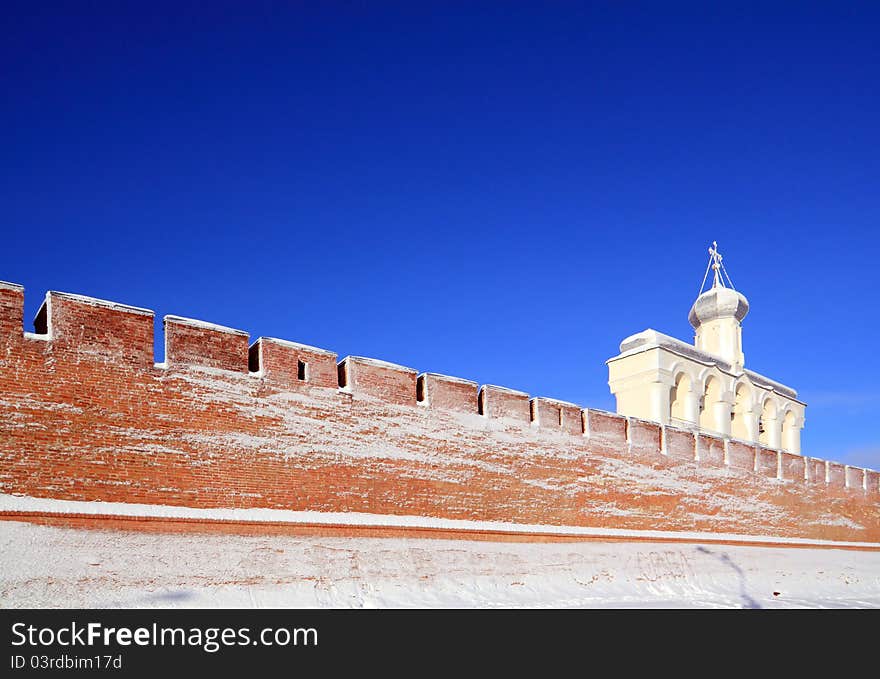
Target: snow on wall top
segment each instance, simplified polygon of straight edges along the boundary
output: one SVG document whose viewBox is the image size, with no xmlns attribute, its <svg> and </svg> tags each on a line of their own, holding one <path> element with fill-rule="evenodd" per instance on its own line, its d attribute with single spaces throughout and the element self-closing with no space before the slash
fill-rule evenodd
<svg viewBox="0 0 880 679">
<path fill-rule="evenodd" d="M 336 357 L 336 353 L 328 350 L 304 344 L 272 337 L 260 337 L 250 346 L 252 346 L 258 342 L 269 342 L 280 345 L 323 355 Z"/>
<path fill-rule="evenodd" d="M 382 360 L 358 356 L 350 356 L 352 355 L 346 357 L 339 362 L 347 362 L 347 361 L 384 368 L 395 370 L 412 374 L 416 374 L 419 372 L 415 369 Z"/>
<path fill-rule="evenodd" d="M 486 384 L 481 387 L 481 390 L 485 389 L 489 389 L 502 392 L 507 394 L 519 396 L 523 396 L 527 397 L 530 395 L 526 392 L 524 392 L 510 388 L 491 384 Z"/>
<path fill-rule="evenodd" d="M 476 382 L 463 378 L 451 376 L 439 373 L 433 372 L 424 372 L 420 374 L 420 377 L 425 376 L 442 378 L 445 381 L 453 382 L 465 385 L 472 385 L 476 388 L 477 384 Z"/>
<path fill-rule="evenodd" d="M 151 316 L 155 316 L 152 310 L 107 300 L 71 293 L 55 291 L 49 291 L 46 295 L 46 301 L 44 301 L 44 305 L 49 301 L 50 297 L 71 300 L 92 306 L 107 308 L 114 310 Z M 37 317 L 42 309 L 37 313 Z"/>
<path fill-rule="evenodd" d="M 249 332 L 200 320 L 173 315 L 166 315 L 162 320 L 166 323 L 170 322 L 193 327 L 239 335 L 248 336 Z"/>
<path fill-rule="evenodd" d="M 533 398 L 549 404 L 560 406 L 580 408 L 578 404 L 562 400 L 545 397 L 535 397 Z"/>
</svg>

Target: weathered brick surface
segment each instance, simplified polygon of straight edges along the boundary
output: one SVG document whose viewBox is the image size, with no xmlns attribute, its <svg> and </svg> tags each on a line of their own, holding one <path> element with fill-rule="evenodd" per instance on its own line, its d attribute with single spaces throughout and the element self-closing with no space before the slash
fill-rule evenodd
<svg viewBox="0 0 880 679">
<path fill-rule="evenodd" d="M 602 453 L 613 451 L 619 453 L 627 449 L 627 421 L 625 417 L 619 415 L 591 409 L 584 409 L 585 429 L 588 434 L 590 448 L 593 452 Z"/>
<path fill-rule="evenodd" d="M 880 495 L 880 472 L 872 470 L 866 470 L 866 488 L 868 493 L 876 496 Z"/>
<path fill-rule="evenodd" d="M 780 473 L 782 479 L 801 483 L 805 483 L 805 460 L 802 456 L 785 452 L 780 452 Z"/>
<path fill-rule="evenodd" d="M 541 397 L 531 399 L 531 409 L 532 421 L 538 426 L 549 429 L 557 429 L 577 436 L 583 433 L 583 420 L 581 407 L 573 404 Z"/>
<path fill-rule="evenodd" d="M 805 458 L 805 462 L 807 471 L 807 479 L 809 483 L 822 485 L 826 484 L 826 461 L 818 458 Z"/>
<path fill-rule="evenodd" d="M 153 363 L 153 312 L 123 305 L 103 303 L 64 293 L 50 292 L 39 313 L 47 318 L 47 332 L 54 348 L 61 348 L 73 354 L 79 354 L 92 360 L 131 364 L 140 367 L 147 367 Z"/>
<path fill-rule="evenodd" d="M 860 490 L 864 490 L 864 476 L 865 470 L 861 468 L 849 466 L 846 466 L 845 471 L 845 477 L 846 487 L 851 489 Z"/>
<path fill-rule="evenodd" d="M 10 341 L 18 341 L 23 333 L 23 321 L 24 289 L 20 286 L 0 281 L 0 347 Z"/>
<path fill-rule="evenodd" d="M 529 397 L 526 393 L 494 385 L 484 385 L 480 388 L 478 396 L 480 412 L 488 418 L 505 418 L 528 424 L 531 420 Z"/>
<path fill-rule="evenodd" d="M 725 444 L 723 440 L 717 437 L 702 433 L 698 433 L 696 437 L 696 452 L 697 460 L 703 465 L 708 466 L 723 467 L 725 463 Z"/>
<path fill-rule="evenodd" d="M 346 389 L 300 387 L 272 377 L 267 354 L 265 371 L 248 372 L 247 335 L 182 327 L 167 367 L 153 364 L 144 346 L 153 315 L 69 298 L 51 309 L 51 338 L 9 334 L 0 355 L 0 493 L 42 498 L 170 505 L 203 508 L 262 508 L 403 515 L 537 524 L 680 531 L 701 531 L 822 539 L 880 542 L 878 494 L 844 489 L 844 466 L 832 466 L 833 484 L 776 484 L 754 472 L 754 448 L 730 442 L 731 466 L 721 470 L 708 459 L 720 448 L 715 438 L 699 435 L 697 464 L 680 464 L 660 454 L 661 434 L 658 425 L 631 420 L 628 429 L 634 455 L 627 446 L 627 418 L 594 410 L 584 411 L 588 435 L 564 432 L 529 421 L 529 401 L 524 395 L 509 402 L 518 420 L 423 406 L 416 401 L 416 371 L 348 358 L 342 365 L 349 369 Z M 10 329 L 17 323 L 15 294 L 7 294 L 0 309 Z"/>
<path fill-rule="evenodd" d="M 778 451 L 758 446 L 756 450 L 756 472 L 770 478 L 777 478 L 778 472 Z"/>
<path fill-rule="evenodd" d="M 473 414 L 478 412 L 477 398 L 478 388 L 477 383 L 459 378 L 432 373 L 424 373 L 418 377 L 419 383 L 420 398 L 428 407 Z"/>
<path fill-rule="evenodd" d="M 664 447 L 667 455 L 671 458 L 686 461 L 694 461 L 696 454 L 696 443 L 694 433 L 668 426 L 663 428 Z"/>
<path fill-rule="evenodd" d="M 261 337 L 250 347 L 249 354 L 250 369 L 255 372 L 259 371 L 265 379 L 280 388 L 296 388 L 306 386 L 328 387 L 334 389 L 338 388 L 337 355 L 329 351 L 272 338 Z"/>
<path fill-rule="evenodd" d="M 740 441 L 730 440 L 728 443 L 728 465 L 739 469 L 750 470 L 754 470 L 756 458 L 756 448 L 754 445 L 745 443 Z"/>
<path fill-rule="evenodd" d="M 383 399 L 390 403 L 402 405 L 416 405 L 416 387 L 417 371 L 406 367 L 363 357 L 349 356 L 340 362 L 338 370 L 339 382 L 356 395 L 363 395 Z"/>
<path fill-rule="evenodd" d="M 164 322 L 166 354 L 165 361 L 169 367 L 186 366 L 198 366 L 231 371 L 248 372 L 248 334 L 243 331 L 205 324 L 200 321 L 173 316 L 166 316 Z"/>
<path fill-rule="evenodd" d="M 630 450 L 632 454 L 647 457 L 655 457 L 661 454 L 662 447 L 661 428 L 659 424 L 636 419 L 634 418 L 627 418 L 627 434 Z"/>
<path fill-rule="evenodd" d="M 832 488 L 846 488 L 846 481 L 845 466 L 842 464 L 828 461 L 827 465 L 828 471 L 828 486 Z"/>
</svg>

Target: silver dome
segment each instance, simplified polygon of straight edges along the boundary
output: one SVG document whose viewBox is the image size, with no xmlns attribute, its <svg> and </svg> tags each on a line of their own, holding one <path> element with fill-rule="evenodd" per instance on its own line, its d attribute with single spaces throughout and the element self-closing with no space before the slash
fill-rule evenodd
<svg viewBox="0 0 880 679">
<path fill-rule="evenodd" d="M 688 320 L 693 327 L 697 328 L 703 323 L 720 318 L 735 317 L 738 321 L 742 321 L 749 311 L 749 305 L 745 296 L 731 288 L 716 286 L 701 294 L 694 303 L 688 315 Z"/>
</svg>

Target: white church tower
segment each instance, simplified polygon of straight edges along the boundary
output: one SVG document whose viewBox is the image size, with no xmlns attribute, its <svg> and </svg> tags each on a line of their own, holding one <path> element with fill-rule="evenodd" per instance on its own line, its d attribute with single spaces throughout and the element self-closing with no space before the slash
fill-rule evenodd
<svg viewBox="0 0 880 679">
<path fill-rule="evenodd" d="M 695 346 L 701 351 L 723 358 L 738 372 L 742 372 L 744 364 L 741 323 L 750 308 L 746 297 L 735 290 L 729 278 L 730 287 L 725 287 L 724 278 L 727 274 L 722 265 L 722 257 L 717 249 L 717 243 L 713 242 L 713 247 L 709 249 L 710 259 L 707 276 L 710 268 L 714 273 L 713 283 L 709 291 L 703 292 L 706 275 L 699 295 L 691 308 L 688 319 L 696 331 Z"/>
<path fill-rule="evenodd" d="M 679 427 L 703 430 L 717 435 L 759 443 L 767 447 L 800 453 L 800 432 L 803 427 L 805 404 L 797 399 L 797 394 L 793 389 L 746 369 L 742 341 L 742 322 L 749 310 L 748 299 L 734 288 L 715 242 L 709 250 L 709 262 L 698 297 L 691 307 L 688 319 L 695 330 L 695 346 L 649 329 L 625 339 L 620 346 L 620 354 L 608 360 L 610 389 L 617 399 L 617 413 Z M 710 271 L 713 275 L 711 288 L 704 290 Z"/>
</svg>

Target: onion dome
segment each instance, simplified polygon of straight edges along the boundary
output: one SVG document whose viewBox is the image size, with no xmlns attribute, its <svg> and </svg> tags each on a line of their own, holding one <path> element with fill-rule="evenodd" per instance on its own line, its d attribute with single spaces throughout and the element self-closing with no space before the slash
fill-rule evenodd
<svg viewBox="0 0 880 679">
<path fill-rule="evenodd" d="M 738 321 L 742 321 L 749 311 L 749 305 L 745 296 L 733 289 L 719 286 L 714 287 L 700 295 L 694 303 L 689 312 L 688 319 L 691 325 L 696 328 L 702 324 L 716 319 L 734 317 Z"/>
<path fill-rule="evenodd" d="M 738 322 L 742 321 L 749 311 L 749 305 L 746 297 L 734 289 L 729 277 L 730 287 L 725 286 L 721 271 L 726 275 L 722 262 L 722 257 L 717 250 L 717 244 L 713 241 L 713 247 L 709 249 L 710 259 L 710 268 L 714 270 L 714 279 L 712 287 L 708 290 L 700 294 L 690 309 L 688 320 L 693 327 L 697 328 L 704 323 L 722 318 L 735 318 Z M 708 275 L 708 267 L 704 279 L 703 286 Z"/>
</svg>

